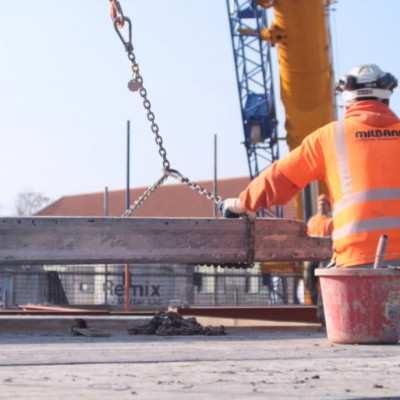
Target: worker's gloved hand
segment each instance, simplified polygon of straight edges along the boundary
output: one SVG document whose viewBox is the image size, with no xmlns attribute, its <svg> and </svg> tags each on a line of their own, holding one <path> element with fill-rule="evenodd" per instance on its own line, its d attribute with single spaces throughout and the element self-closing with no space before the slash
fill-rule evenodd
<svg viewBox="0 0 400 400">
<path fill-rule="evenodd" d="M 238 218 L 247 211 L 240 205 L 240 201 L 239 198 L 228 198 L 221 202 L 219 206 L 222 215 L 226 218 Z"/>
</svg>

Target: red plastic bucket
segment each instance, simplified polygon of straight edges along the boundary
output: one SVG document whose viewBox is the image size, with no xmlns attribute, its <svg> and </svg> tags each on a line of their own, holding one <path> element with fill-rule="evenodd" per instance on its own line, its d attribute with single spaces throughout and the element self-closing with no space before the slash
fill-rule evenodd
<svg viewBox="0 0 400 400">
<path fill-rule="evenodd" d="M 400 338 L 400 271 L 389 269 L 373 269 L 348 268 L 344 269 L 316 269 L 316 275 L 320 277 L 320 282 L 325 314 L 327 334 L 329 341 L 336 343 L 397 343 Z"/>
</svg>

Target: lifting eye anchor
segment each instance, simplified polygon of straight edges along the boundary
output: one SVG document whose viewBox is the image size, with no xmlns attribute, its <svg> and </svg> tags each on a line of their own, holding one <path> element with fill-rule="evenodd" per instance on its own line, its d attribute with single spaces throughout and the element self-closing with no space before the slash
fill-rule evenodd
<svg viewBox="0 0 400 400">
<path fill-rule="evenodd" d="M 113 23 L 115 29 L 127 52 L 130 53 L 133 51 L 132 38 L 132 26 L 130 18 L 129 18 L 125 16 L 123 18 L 124 22 L 128 22 L 128 40 L 125 40 L 121 32 L 120 31 L 120 26 L 121 22 L 120 21 L 120 17 L 115 18 Z"/>
</svg>

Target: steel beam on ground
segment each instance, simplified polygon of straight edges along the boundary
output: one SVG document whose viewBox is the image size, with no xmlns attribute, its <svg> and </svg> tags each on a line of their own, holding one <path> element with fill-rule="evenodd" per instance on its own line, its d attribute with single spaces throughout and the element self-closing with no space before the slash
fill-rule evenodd
<svg viewBox="0 0 400 400">
<path fill-rule="evenodd" d="M 126 218 L 44 217 L 0 218 L 0 265 L 77 264 L 112 263 L 154 263 L 177 264 L 239 263 L 247 261 L 251 244 L 249 238 L 254 237 L 254 261 L 326 260 L 331 257 L 332 249 L 331 239 L 308 237 L 305 223 L 299 220 L 287 219 L 255 219 L 253 228 L 247 219 L 167 218 Z"/>
</svg>

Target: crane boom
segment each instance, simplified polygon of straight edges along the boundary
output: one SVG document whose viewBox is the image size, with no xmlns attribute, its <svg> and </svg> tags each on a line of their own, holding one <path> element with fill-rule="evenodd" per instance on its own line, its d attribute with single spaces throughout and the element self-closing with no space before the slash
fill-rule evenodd
<svg viewBox="0 0 400 400">
<path fill-rule="evenodd" d="M 331 57 L 331 46 L 327 18 L 330 1 L 324 0 L 309 0 L 305 1 L 287 0 L 275 0 L 273 4 L 275 20 L 270 29 L 284 32 L 285 39 L 279 42 L 278 51 L 280 75 L 281 98 L 285 108 L 286 120 L 285 127 L 287 131 L 287 142 L 290 150 L 296 148 L 309 133 L 321 126 L 332 121 L 335 117 L 334 106 L 333 71 Z"/>
</svg>

